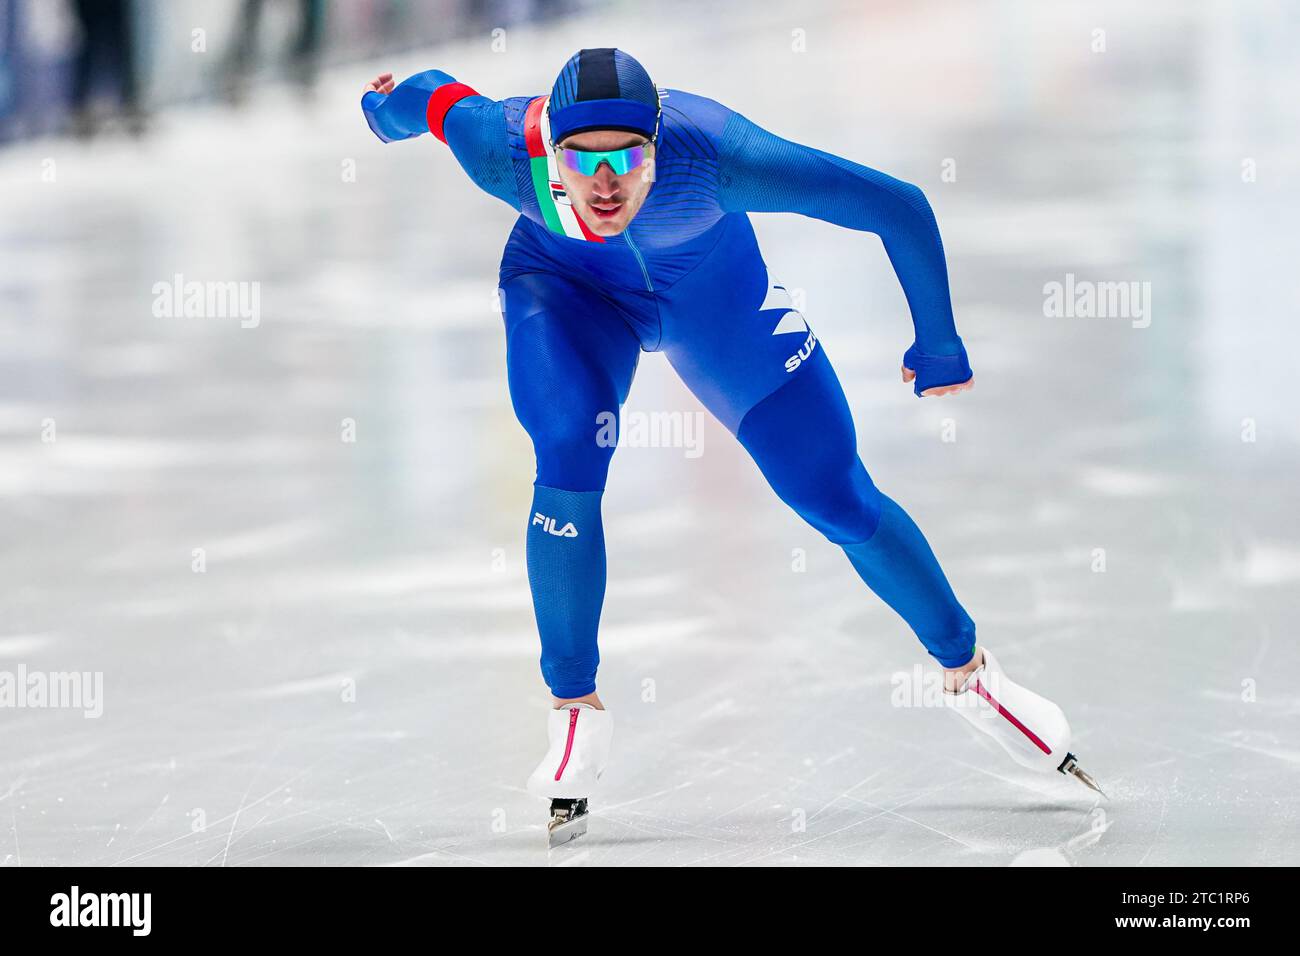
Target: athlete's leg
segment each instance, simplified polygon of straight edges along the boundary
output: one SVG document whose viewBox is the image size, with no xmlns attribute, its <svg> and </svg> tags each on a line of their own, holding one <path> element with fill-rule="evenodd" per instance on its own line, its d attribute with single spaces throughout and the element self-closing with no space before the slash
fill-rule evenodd
<svg viewBox="0 0 1300 956">
<path fill-rule="evenodd" d="M 818 348 L 791 376 L 788 381 L 753 407 L 742 419 L 737 435 L 779 497 L 831 541 L 842 546 L 864 582 L 906 621 L 934 658 L 945 668 L 959 668 L 973 660 L 975 625 L 957 600 L 932 551 L 918 527 L 898 504 L 877 490 L 859 457 L 851 414 L 840 384 L 823 349 Z"/>
<path fill-rule="evenodd" d="M 509 279 L 501 286 L 507 336 L 507 363 L 511 398 L 518 419 L 533 440 L 538 470 L 527 532 L 527 569 L 542 648 L 541 665 L 544 678 L 557 700 L 575 700 L 594 695 L 598 661 L 597 630 L 605 588 L 605 556 L 600 504 L 617 433 L 617 414 L 626 397 L 639 357 L 639 343 L 617 312 L 587 287 L 552 275 L 526 274 Z"/>
<path fill-rule="evenodd" d="M 925 538 L 903 509 L 876 489 L 858 457 L 851 413 L 830 362 L 785 288 L 771 281 L 747 218 L 730 216 L 721 228 L 726 230 L 708 259 L 662 297 L 661 312 L 664 316 L 663 351 L 691 390 L 745 446 L 779 496 L 833 542 L 841 545 L 863 580 L 911 626 L 928 650 L 947 669 L 972 665 L 975 626 L 956 599 Z"/>
</svg>

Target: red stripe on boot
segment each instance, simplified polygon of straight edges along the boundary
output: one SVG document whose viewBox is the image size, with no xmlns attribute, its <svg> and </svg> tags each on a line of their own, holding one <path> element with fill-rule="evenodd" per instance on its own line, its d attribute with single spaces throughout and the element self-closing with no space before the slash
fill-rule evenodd
<svg viewBox="0 0 1300 956">
<path fill-rule="evenodd" d="M 1003 716 L 1026 736 L 1044 753 L 1050 755 L 1051 751 L 1038 736 L 1031 731 L 1009 711 L 990 695 L 977 679 L 973 689 L 991 705 L 995 708 L 998 713 Z"/>
<path fill-rule="evenodd" d="M 575 707 L 570 710 L 570 720 L 565 751 L 563 758 L 558 768 L 554 777 L 555 781 L 559 781 L 565 769 L 570 758 L 580 708 Z"/>
</svg>

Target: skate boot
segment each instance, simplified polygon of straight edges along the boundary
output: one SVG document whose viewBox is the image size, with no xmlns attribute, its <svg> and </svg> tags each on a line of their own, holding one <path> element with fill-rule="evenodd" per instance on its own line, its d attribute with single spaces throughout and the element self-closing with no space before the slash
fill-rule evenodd
<svg viewBox="0 0 1300 956">
<path fill-rule="evenodd" d="M 997 661 L 987 649 L 981 648 L 982 664 L 966 677 L 955 693 L 944 693 L 944 703 L 967 720 L 972 726 L 995 739 L 1019 765 L 1042 772 L 1055 771 L 1073 776 L 1095 791 L 1104 794 L 1094 780 L 1078 766 L 1077 760 L 1070 751 L 1071 733 L 1067 718 L 1056 704 L 1014 682 L 1005 675 Z"/>
<path fill-rule="evenodd" d="M 588 800 L 608 760 L 612 736 L 612 718 L 609 712 L 597 709 L 588 704 L 578 703 L 551 711 L 548 717 L 549 751 L 527 781 L 529 793 L 551 800 L 551 817 L 548 825 L 549 845 L 553 848 L 583 835 L 587 829 Z"/>
</svg>

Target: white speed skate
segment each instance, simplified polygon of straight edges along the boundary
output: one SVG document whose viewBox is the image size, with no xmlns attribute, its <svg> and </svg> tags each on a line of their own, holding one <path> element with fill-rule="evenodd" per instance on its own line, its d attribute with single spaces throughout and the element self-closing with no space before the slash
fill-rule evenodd
<svg viewBox="0 0 1300 956">
<path fill-rule="evenodd" d="M 553 848 L 583 835 L 587 829 L 588 800 L 608 761 L 612 738 L 612 718 L 608 711 L 598 710 L 588 704 L 578 703 L 551 711 L 548 716 L 549 751 L 527 781 L 529 793 L 551 800 L 551 817 L 548 825 L 549 845 Z"/>
<path fill-rule="evenodd" d="M 967 676 L 955 693 L 944 693 L 944 704 L 965 718 L 972 726 L 996 740 L 1018 764 L 1034 770 L 1072 775 L 1098 793 L 1104 793 L 1092 778 L 1078 766 L 1077 759 L 1070 751 L 1071 733 L 1067 718 L 1056 704 L 1012 681 L 987 649 L 979 648 L 983 656 L 981 666 Z"/>
</svg>

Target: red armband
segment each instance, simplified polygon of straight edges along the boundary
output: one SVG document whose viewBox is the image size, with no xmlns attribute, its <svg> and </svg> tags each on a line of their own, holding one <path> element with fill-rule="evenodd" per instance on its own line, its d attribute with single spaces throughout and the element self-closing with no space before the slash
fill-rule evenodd
<svg viewBox="0 0 1300 956">
<path fill-rule="evenodd" d="M 441 85 L 431 94 L 427 107 L 427 121 L 430 132 L 441 141 L 447 143 L 443 128 L 446 115 L 452 106 L 464 97 L 480 95 L 474 89 L 462 83 L 455 82 Z"/>
</svg>

